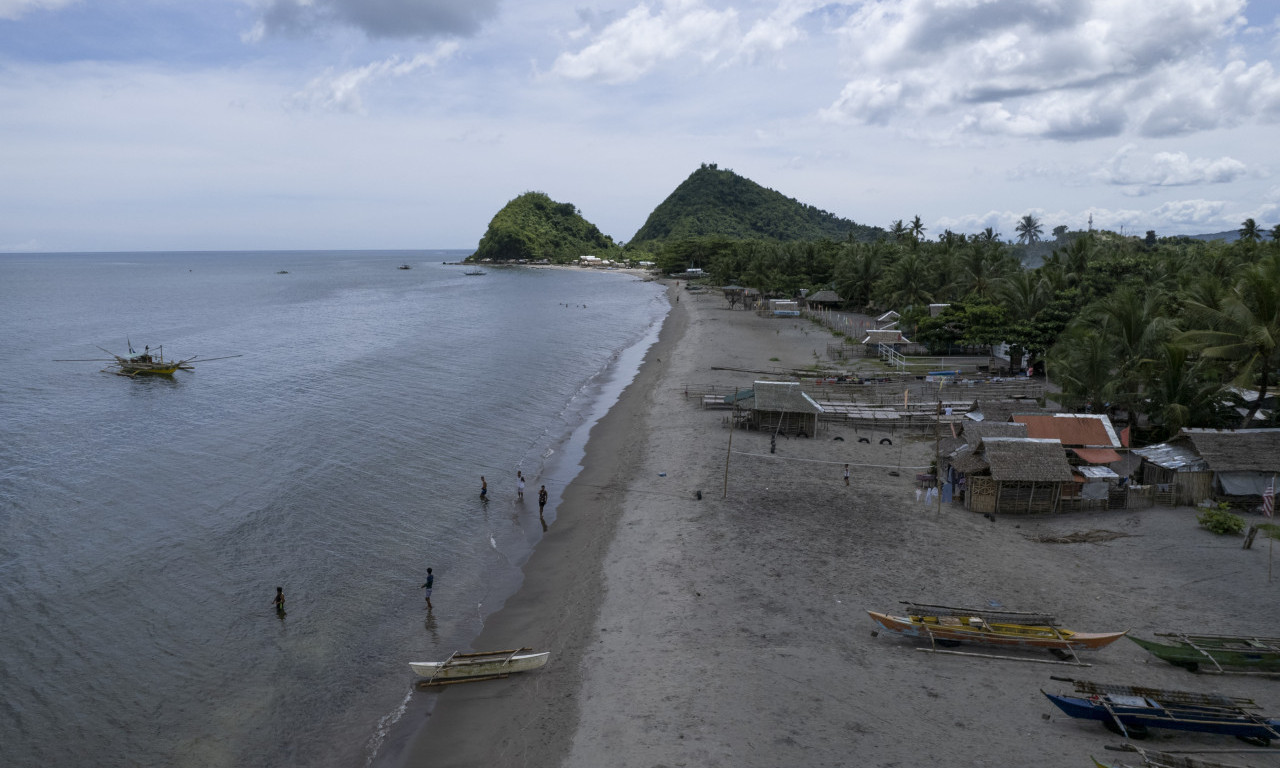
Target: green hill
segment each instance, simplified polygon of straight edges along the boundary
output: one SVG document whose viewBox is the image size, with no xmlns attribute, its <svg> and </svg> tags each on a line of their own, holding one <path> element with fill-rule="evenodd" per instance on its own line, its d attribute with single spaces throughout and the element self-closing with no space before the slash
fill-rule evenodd
<svg viewBox="0 0 1280 768">
<path fill-rule="evenodd" d="M 715 164 L 703 164 L 671 193 L 649 216 L 628 245 L 643 248 L 645 244 L 708 236 L 718 236 L 744 240 L 797 241 L 825 239 L 871 241 L 884 233 L 880 228 L 857 224 L 764 187 L 729 170 L 719 170 Z"/>
<path fill-rule="evenodd" d="M 602 234 L 596 226 L 585 220 L 571 203 L 558 203 L 542 192 L 526 192 L 506 204 L 492 219 L 475 252 L 468 260 L 490 259 L 494 261 L 548 260 L 554 263 L 573 262 L 586 254 L 609 258 L 620 250 L 609 236 Z"/>
</svg>

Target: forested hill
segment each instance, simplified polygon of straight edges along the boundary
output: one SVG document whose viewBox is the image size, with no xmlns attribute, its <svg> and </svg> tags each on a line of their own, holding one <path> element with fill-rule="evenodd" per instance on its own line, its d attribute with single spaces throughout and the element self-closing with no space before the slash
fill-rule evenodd
<svg viewBox="0 0 1280 768">
<path fill-rule="evenodd" d="M 704 236 L 715 236 L 747 240 L 795 241 L 812 240 L 842 240 L 873 241 L 884 233 L 880 228 L 857 224 L 764 187 L 729 170 L 719 170 L 715 164 L 703 164 L 673 191 L 651 214 L 629 244 L 633 246 Z"/>
<path fill-rule="evenodd" d="M 554 263 L 565 263 L 577 260 L 584 255 L 593 255 L 605 258 L 619 250 L 619 246 L 608 236 L 582 217 L 572 203 L 558 203 L 542 192 L 526 192 L 506 204 L 492 219 L 471 260 L 491 259 L 495 261 L 548 260 Z"/>
</svg>

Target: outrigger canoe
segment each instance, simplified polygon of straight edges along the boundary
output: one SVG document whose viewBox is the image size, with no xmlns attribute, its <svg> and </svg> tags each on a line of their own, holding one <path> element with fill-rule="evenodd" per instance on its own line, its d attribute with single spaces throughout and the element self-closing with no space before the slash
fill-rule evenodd
<svg viewBox="0 0 1280 768">
<path fill-rule="evenodd" d="M 1092 650 L 1101 648 L 1125 636 L 1127 631 L 1104 633 L 1077 632 L 1059 627 L 1055 618 L 1045 614 L 908 604 L 908 616 L 895 616 L 868 610 L 869 617 L 887 631 L 900 636 L 940 641 L 944 644 L 962 642 L 1004 647 L 1070 650 Z"/>
<path fill-rule="evenodd" d="M 1203 666 L 1208 670 L 1223 672 L 1224 668 L 1261 672 L 1280 672 L 1280 638 L 1218 635 L 1195 635 L 1180 633 L 1156 633 L 1156 637 L 1169 638 L 1169 642 L 1160 642 L 1129 637 L 1137 644 L 1158 658 L 1194 672 Z"/>
<path fill-rule="evenodd" d="M 1131 744 L 1125 744 L 1123 751 L 1136 753 L 1142 761 L 1141 768 L 1248 768 L 1248 766 L 1224 763 L 1158 751 L 1139 748 Z M 1110 762 L 1104 763 L 1096 758 L 1092 758 L 1095 768 L 1140 768 L 1136 765 L 1128 762 Z"/>
<path fill-rule="evenodd" d="M 1084 696 L 1072 696 L 1052 694 L 1042 691 L 1058 708 L 1071 717 L 1100 721 L 1110 730 L 1129 738 L 1143 738 L 1151 728 L 1231 735 L 1261 746 L 1267 746 L 1272 738 L 1280 738 L 1280 720 L 1256 714 L 1257 704 L 1249 699 L 1191 692 L 1163 690 L 1134 686 L 1110 685 L 1063 678 L 1052 678 L 1075 683 L 1075 691 Z"/>
<path fill-rule="evenodd" d="M 504 677 L 512 673 L 537 669 L 547 664 L 549 652 L 534 653 L 529 647 L 511 650 L 471 653 L 455 653 L 443 662 L 410 662 L 410 666 L 417 675 L 428 678 L 427 684 L 494 679 Z"/>
</svg>

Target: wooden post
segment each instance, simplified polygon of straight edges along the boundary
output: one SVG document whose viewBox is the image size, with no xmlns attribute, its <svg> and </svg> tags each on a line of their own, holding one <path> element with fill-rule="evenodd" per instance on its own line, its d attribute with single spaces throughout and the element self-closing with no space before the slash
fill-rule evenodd
<svg viewBox="0 0 1280 768">
<path fill-rule="evenodd" d="M 935 482 L 937 497 L 937 504 L 936 511 L 939 516 L 941 512 L 942 484 L 940 456 L 940 421 L 942 412 L 941 389 L 939 389 L 939 398 L 936 409 L 935 434 Z"/>
<path fill-rule="evenodd" d="M 731 419 L 730 432 L 726 457 L 726 461 L 724 481 L 724 486 L 722 498 L 727 498 L 727 494 L 732 441 L 732 437 L 736 422 L 737 399 L 735 391 L 734 398 L 733 407 L 731 411 Z"/>
</svg>

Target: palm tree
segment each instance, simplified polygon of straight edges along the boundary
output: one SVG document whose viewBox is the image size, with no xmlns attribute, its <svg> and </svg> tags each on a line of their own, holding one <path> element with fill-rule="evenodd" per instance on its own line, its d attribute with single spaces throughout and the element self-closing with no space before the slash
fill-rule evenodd
<svg viewBox="0 0 1280 768">
<path fill-rule="evenodd" d="M 885 278 L 887 299 L 891 305 L 904 309 L 911 306 L 928 303 L 933 299 L 926 288 L 928 276 L 926 265 L 917 252 L 912 251 L 904 254 L 885 271 Z"/>
<path fill-rule="evenodd" d="M 1038 219 L 1030 213 L 1023 217 L 1015 228 L 1018 235 L 1018 242 L 1021 243 L 1033 244 L 1039 241 L 1043 233 L 1043 228 Z"/>
<path fill-rule="evenodd" d="M 900 219 L 894 221 L 890 228 L 890 234 L 892 235 L 895 242 L 902 242 L 905 238 L 908 229 L 902 220 Z"/>
<path fill-rule="evenodd" d="M 1195 302 L 1188 302 L 1189 307 L 1195 311 L 1200 327 L 1183 333 L 1182 340 L 1196 345 L 1205 358 L 1227 361 L 1235 373 L 1234 384 L 1243 387 L 1258 386 L 1258 397 L 1251 402 L 1240 426 L 1245 427 L 1250 425 L 1272 382 L 1273 373 L 1280 367 L 1280 252 L 1271 252 L 1266 258 L 1244 267 L 1239 279 L 1217 307 Z"/>
<path fill-rule="evenodd" d="M 922 240 L 926 229 L 923 225 L 920 217 L 917 213 L 914 217 L 912 222 L 909 226 L 910 233 L 917 241 Z"/>
<path fill-rule="evenodd" d="M 1247 218 L 1241 225 L 1239 232 L 1239 240 L 1251 245 L 1255 244 L 1261 240 L 1262 236 L 1262 230 L 1253 218 Z"/>
<path fill-rule="evenodd" d="M 1091 406 L 1095 412 L 1102 412 L 1116 391 L 1116 380 L 1114 374 L 1118 361 L 1115 355 L 1113 345 L 1086 322 L 1078 322 L 1073 324 L 1054 347 L 1049 356 L 1055 380 L 1062 388 L 1062 400 L 1065 406 L 1072 409 L 1085 405 Z"/>
<path fill-rule="evenodd" d="M 1223 384 L 1206 358 L 1192 357 L 1185 346 L 1173 343 L 1164 343 L 1151 362 L 1150 374 L 1147 380 L 1149 397 L 1149 421 L 1160 430 L 1154 437 L 1158 440 L 1174 436 L 1185 426 L 1209 427 L 1226 426 L 1232 413 L 1223 396 Z"/>
</svg>

